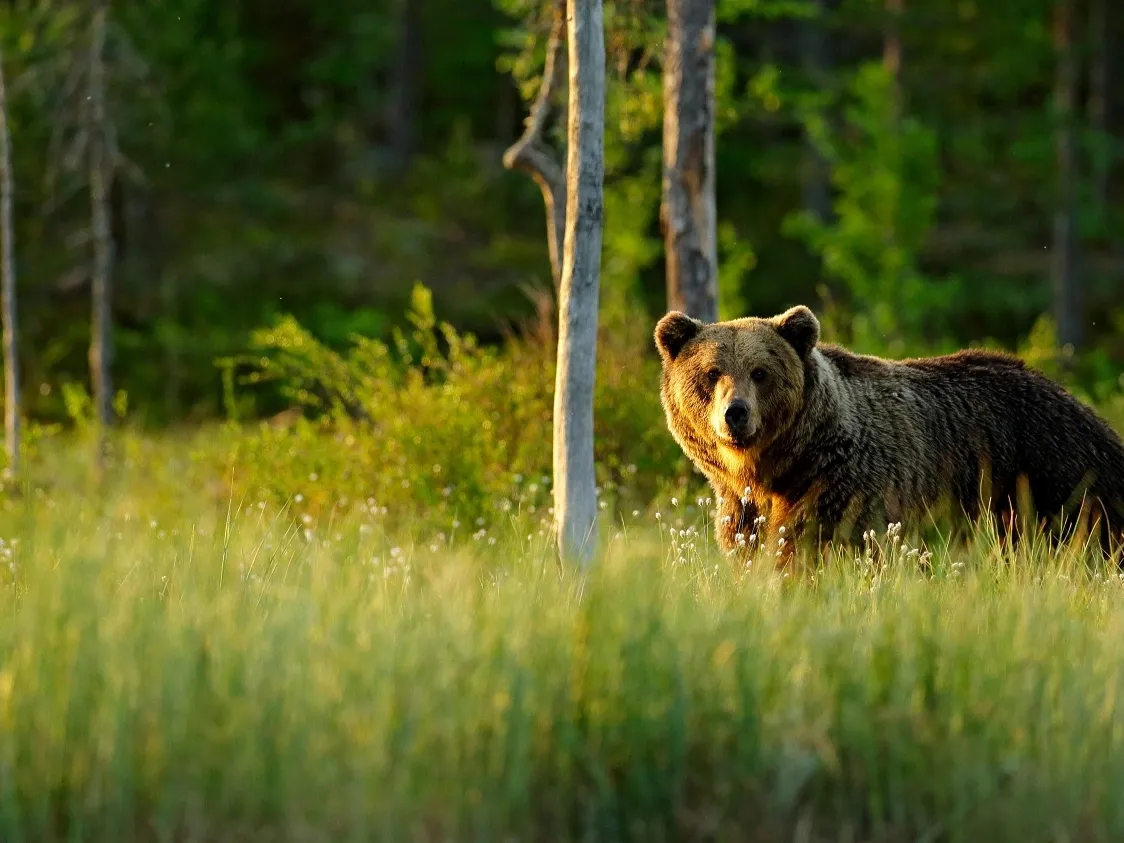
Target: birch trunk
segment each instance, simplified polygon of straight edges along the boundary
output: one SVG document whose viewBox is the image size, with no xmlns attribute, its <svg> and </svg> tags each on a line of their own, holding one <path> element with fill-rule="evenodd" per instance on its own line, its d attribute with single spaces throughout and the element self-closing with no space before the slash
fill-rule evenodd
<svg viewBox="0 0 1124 843">
<path fill-rule="evenodd" d="M 605 53 L 602 0 L 570 0 L 568 11 L 569 73 L 566 212 L 563 264 L 559 304 L 559 331 L 554 410 L 554 498 L 556 529 L 562 560 L 588 563 L 597 543 L 597 506 L 594 471 L 593 414 L 603 209 L 605 78 Z"/>
<path fill-rule="evenodd" d="M 8 462 L 8 472 L 11 477 L 17 476 L 20 466 L 20 397 L 18 372 L 17 303 L 12 214 L 13 194 L 12 162 L 5 79 L 0 55 L 0 234 L 2 240 L 2 276 L 0 280 L 0 308 L 2 312 L 2 323 L 5 387 L 5 445 Z"/>
<path fill-rule="evenodd" d="M 715 0 L 667 0 L 669 31 L 664 65 L 663 188 L 662 218 L 665 240 L 668 309 L 679 310 L 706 322 L 717 321 L 717 263 L 715 169 L 715 70 L 714 66 Z"/>
<path fill-rule="evenodd" d="M 1077 239 L 1075 216 L 1077 167 L 1073 125 L 1077 80 L 1077 68 L 1073 45 L 1074 3 L 1070 0 L 1055 0 L 1053 38 L 1055 53 L 1054 109 L 1055 113 L 1056 197 L 1053 232 L 1052 276 L 1054 313 L 1059 343 L 1079 348 L 1083 338 L 1081 311 L 1081 288 L 1076 265 L 1077 255 Z"/>
<path fill-rule="evenodd" d="M 89 120 L 88 147 L 93 249 L 92 286 L 92 326 L 89 360 L 97 435 L 97 457 L 100 464 L 104 450 L 104 428 L 112 422 L 112 390 L 111 373 L 113 352 L 111 313 L 113 244 L 109 218 L 109 190 L 113 169 L 109 159 L 108 124 L 106 109 L 104 50 L 106 37 L 107 7 L 103 0 L 95 5 L 92 14 L 89 62 Z"/>
</svg>

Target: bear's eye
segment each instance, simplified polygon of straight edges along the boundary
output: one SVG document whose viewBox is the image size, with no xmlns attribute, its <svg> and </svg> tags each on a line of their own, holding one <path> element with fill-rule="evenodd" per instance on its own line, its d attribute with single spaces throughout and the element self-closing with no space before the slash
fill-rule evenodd
<svg viewBox="0 0 1124 843">
<path fill-rule="evenodd" d="M 718 368 L 713 368 L 708 371 L 707 375 L 707 379 L 710 384 L 716 384 L 721 377 L 721 372 Z"/>
<path fill-rule="evenodd" d="M 763 381 L 766 376 L 766 371 L 762 368 L 755 368 L 751 373 L 751 377 L 753 381 L 759 382 Z"/>
</svg>

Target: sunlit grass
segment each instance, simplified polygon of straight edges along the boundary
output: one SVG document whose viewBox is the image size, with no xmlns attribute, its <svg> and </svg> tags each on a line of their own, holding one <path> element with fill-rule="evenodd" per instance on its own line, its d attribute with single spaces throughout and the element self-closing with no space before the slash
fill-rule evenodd
<svg viewBox="0 0 1124 843">
<path fill-rule="evenodd" d="M 429 531 L 418 541 L 375 501 L 342 502 L 315 519 L 288 505 L 206 495 L 189 465 L 170 459 L 168 448 L 131 443 L 107 495 L 93 498 L 80 473 L 48 459 L 53 491 L 27 494 L 0 514 L 0 838 L 6 840 L 791 840 L 1110 840 L 1124 835 L 1124 716 L 1118 710 L 1124 663 L 1124 585 L 1116 572 L 1092 569 L 1076 551 L 1052 559 L 1044 546 L 1008 552 L 982 532 L 967 548 L 922 550 L 884 535 L 806 577 L 777 575 L 764 558 L 749 566 L 718 553 L 698 501 L 665 501 L 607 525 L 604 555 L 587 579 L 559 569 L 542 526 L 546 514 L 512 508 L 501 521 Z"/>
</svg>

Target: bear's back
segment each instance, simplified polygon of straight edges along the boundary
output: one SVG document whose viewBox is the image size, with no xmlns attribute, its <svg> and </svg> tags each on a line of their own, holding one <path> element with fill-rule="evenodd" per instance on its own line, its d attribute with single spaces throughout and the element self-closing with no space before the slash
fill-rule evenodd
<svg viewBox="0 0 1124 843">
<path fill-rule="evenodd" d="M 1040 513 L 1056 514 L 1084 490 L 1095 493 L 1117 518 L 1124 520 L 1124 444 L 1117 433 L 1093 411 L 1053 381 L 1009 354 L 985 350 L 966 350 L 943 356 L 895 361 L 857 355 L 839 347 L 823 346 L 821 350 L 853 404 L 853 416 L 876 426 L 877 434 L 867 446 L 879 448 L 879 439 L 886 440 L 898 463 L 941 485 L 952 484 L 952 492 L 961 499 L 977 492 L 981 467 L 986 466 L 994 494 L 1006 498 L 1016 494 L 1015 486 L 1020 475 L 1029 480 L 1034 503 Z"/>
</svg>

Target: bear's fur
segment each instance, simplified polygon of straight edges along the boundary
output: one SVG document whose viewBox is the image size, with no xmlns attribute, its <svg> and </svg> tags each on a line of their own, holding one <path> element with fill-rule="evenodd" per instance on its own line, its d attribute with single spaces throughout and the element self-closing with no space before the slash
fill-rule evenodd
<svg viewBox="0 0 1124 843">
<path fill-rule="evenodd" d="M 678 312 L 667 313 L 656 326 L 655 341 L 662 359 L 661 399 L 671 434 L 710 482 L 719 501 L 716 532 L 722 547 L 730 551 L 744 544 L 758 526 L 774 540 L 786 526 L 790 540 L 813 527 L 819 540 L 846 541 L 894 522 L 921 528 L 942 504 L 953 503 L 971 520 L 980 516 L 984 503 L 1010 529 L 1028 494 L 1037 514 L 1072 531 L 1077 513 L 1096 516 L 1103 541 L 1124 528 L 1124 444 L 1110 426 L 1060 386 L 1011 355 L 972 349 L 944 356 L 897 361 L 856 354 L 844 348 L 820 343 L 820 324 L 810 309 L 799 305 L 773 318 L 744 318 L 707 325 Z"/>
</svg>

